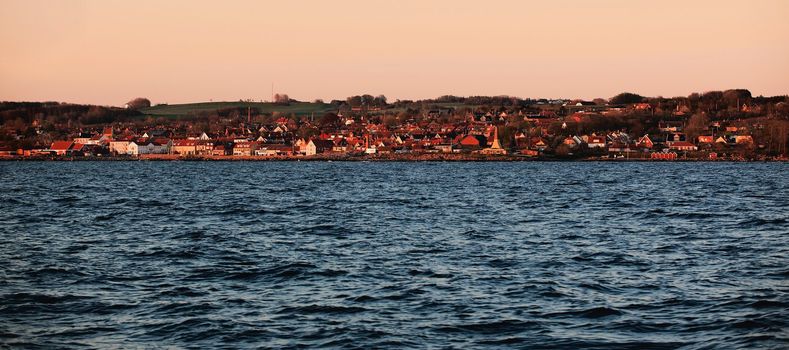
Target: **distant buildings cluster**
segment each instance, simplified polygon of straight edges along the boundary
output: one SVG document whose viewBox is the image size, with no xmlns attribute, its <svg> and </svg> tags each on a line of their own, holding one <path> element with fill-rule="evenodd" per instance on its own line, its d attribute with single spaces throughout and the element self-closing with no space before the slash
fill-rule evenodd
<svg viewBox="0 0 789 350">
<path fill-rule="evenodd" d="M 191 119 L 150 123 L 109 123 L 102 127 L 70 127 L 62 132 L 73 136 L 30 148 L 0 147 L 0 155 L 23 157 L 32 156 L 80 157 L 99 156 L 138 157 L 304 157 L 337 155 L 406 157 L 423 154 L 470 154 L 483 156 L 558 157 L 578 158 L 587 157 L 656 159 L 737 159 L 762 154 L 785 156 L 789 122 L 764 112 L 770 105 L 737 103 L 735 107 L 715 112 L 704 106 L 664 99 L 657 102 L 612 103 L 562 100 L 534 100 L 527 104 L 516 101 L 509 105 L 483 105 L 467 106 L 453 102 L 438 103 L 417 109 L 392 105 L 372 108 L 349 107 L 340 103 L 337 111 L 319 118 L 293 115 L 253 119 L 251 115 L 222 118 L 207 126 L 197 127 L 201 120 Z M 32 127 L 39 138 L 47 132 L 34 120 Z M 771 107 L 782 107 L 780 102 Z"/>
</svg>

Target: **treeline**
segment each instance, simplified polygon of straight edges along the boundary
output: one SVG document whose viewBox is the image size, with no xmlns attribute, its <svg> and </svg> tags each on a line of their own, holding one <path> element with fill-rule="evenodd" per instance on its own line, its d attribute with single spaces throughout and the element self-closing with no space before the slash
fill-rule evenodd
<svg viewBox="0 0 789 350">
<path fill-rule="evenodd" d="M 101 106 L 60 103 L 56 102 L 0 102 L 0 122 L 6 125 L 13 124 L 29 125 L 35 120 L 40 123 L 59 124 L 73 122 L 85 125 L 97 125 L 130 120 L 142 114 L 135 110 Z"/>
</svg>

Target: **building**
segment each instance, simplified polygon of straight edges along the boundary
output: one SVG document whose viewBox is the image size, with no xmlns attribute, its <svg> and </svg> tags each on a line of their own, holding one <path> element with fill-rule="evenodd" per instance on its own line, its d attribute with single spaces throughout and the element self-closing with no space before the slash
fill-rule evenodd
<svg viewBox="0 0 789 350">
<path fill-rule="evenodd" d="M 132 141 L 128 140 L 113 140 L 109 142 L 109 149 L 110 153 L 119 154 L 130 154 L 129 151 L 129 146 Z"/>
<path fill-rule="evenodd" d="M 259 143 L 255 141 L 249 141 L 245 142 L 240 142 L 235 144 L 233 148 L 233 156 L 250 156 L 255 155 L 255 152 L 258 148 Z"/>
<path fill-rule="evenodd" d="M 589 136 L 587 140 L 587 144 L 588 148 L 605 148 L 606 146 L 606 138 L 602 136 L 598 136 L 592 135 L 594 136 Z"/>
<path fill-rule="evenodd" d="M 654 143 L 649 136 L 650 135 L 645 135 L 640 138 L 639 138 L 637 142 L 637 146 L 640 148 L 651 149 L 654 147 Z"/>
<path fill-rule="evenodd" d="M 279 144 L 261 144 L 255 152 L 255 155 L 262 156 L 289 156 L 293 154 L 293 147 L 289 145 Z"/>
<path fill-rule="evenodd" d="M 710 144 L 714 142 L 714 137 L 710 135 L 700 135 L 702 136 L 698 136 L 697 140 L 699 144 L 705 143 Z"/>
<path fill-rule="evenodd" d="M 169 139 L 143 138 L 130 142 L 127 148 L 127 154 L 133 155 L 156 154 L 169 154 L 172 143 Z"/>
<path fill-rule="evenodd" d="M 487 144 L 487 140 L 484 136 L 480 135 L 467 135 L 461 138 L 458 143 L 463 148 L 478 148 L 482 146 Z"/>
<path fill-rule="evenodd" d="M 689 142 L 685 141 L 671 141 L 669 142 L 668 143 L 669 149 L 679 151 L 695 151 L 697 150 L 697 146 Z"/>
<path fill-rule="evenodd" d="M 53 153 L 54 151 L 56 155 L 66 155 L 70 150 L 74 142 L 70 141 L 56 141 L 51 144 L 50 149 Z"/>
<path fill-rule="evenodd" d="M 498 137 L 498 131 L 497 127 L 494 127 L 493 139 L 492 144 L 489 148 L 486 148 L 481 151 L 482 154 L 493 155 L 506 155 L 507 151 L 501 147 Z"/>
<path fill-rule="evenodd" d="M 320 153 L 324 153 L 324 152 L 332 150 L 333 146 L 334 146 L 334 142 L 330 140 L 311 140 L 307 144 L 305 148 L 305 154 L 308 156 L 314 155 Z"/>
<path fill-rule="evenodd" d="M 744 144 L 752 144 L 754 143 L 753 139 L 751 135 L 738 135 L 736 136 L 735 137 L 735 143 L 739 145 Z"/>
<path fill-rule="evenodd" d="M 174 140 L 171 149 L 171 153 L 181 155 L 193 155 L 197 154 L 197 140 L 193 139 L 181 139 L 179 140 Z"/>
<path fill-rule="evenodd" d="M 216 144 L 218 145 L 214 145 L 212 150 L 211 153 L 212 156 L 225 156 L 232 155 L 232 148 L 228 147 L 223 144 Z"/>
</svg>

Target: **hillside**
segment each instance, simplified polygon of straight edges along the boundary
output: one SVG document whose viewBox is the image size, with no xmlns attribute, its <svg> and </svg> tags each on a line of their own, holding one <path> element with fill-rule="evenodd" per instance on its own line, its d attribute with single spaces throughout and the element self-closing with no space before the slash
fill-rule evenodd
<svg viewBox="0 0 789 350">
<path fill-rule="evenodd" d="M 261 113 L 272 113 L 277 112 L 290 114 L 303 115 L 314 113 L 318 114 L 334 110 L 330 104 L 322 103 L 296 102 L 289 105 L 255 102 L 204 102 L 202 103 L 159 105 L 141 109 L 140 112 L 146 115 L 163 116 L 184 116 L 199 112 L 208 112 L 232 108 L 240 108 L 244 109 L 250 107 L 256 109 Z"/>
</svg>

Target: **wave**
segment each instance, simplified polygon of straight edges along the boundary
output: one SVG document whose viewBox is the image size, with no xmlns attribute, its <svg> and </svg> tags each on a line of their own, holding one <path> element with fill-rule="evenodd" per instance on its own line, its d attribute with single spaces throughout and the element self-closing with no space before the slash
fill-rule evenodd
<svg viewBox="0 0 789 350">
<path fill-rule="evenodd" d="M 460 333 L 464 333 L 468 332 L 486 334 L 507 334 L 516 333 L 528 330 L 532 330 L 542 327 L 540 323 L 536 321 L 526 321 L 510 319 L 485 322 L 469 323 L 437 326 L 436 330 L 440 332 L 451 333 L 459 332 Z"/>
<path fill-rule="evenodd" d="M 573 311 L 569 311 L 553 313 L 550 313 L 545 316 L 550 317 L 578 317 L 590 319 L 594 319 L 615 316 L 619 316 L 624 315 L 622 311 L 613 308 L 607 307 L 596 307 L 588 309 Z"/>
<path fill-rule="evenodd" d="M 310 305 L 293 307 L 291 306 L 282 308 L 275 313 L 279 314 L 291 315 L 298 314 L 352 314 L 369 311 L 367 308 L 355 306 L 322 305 L 314 304 Z"/>
</svg>

